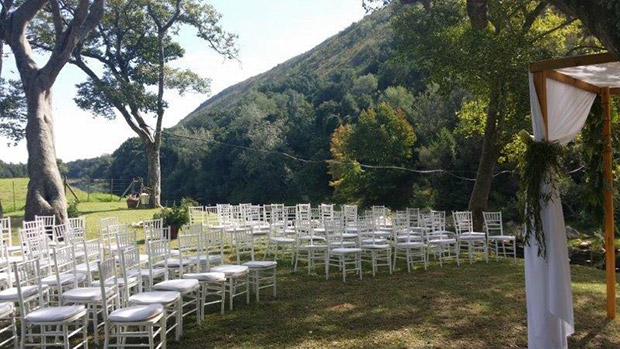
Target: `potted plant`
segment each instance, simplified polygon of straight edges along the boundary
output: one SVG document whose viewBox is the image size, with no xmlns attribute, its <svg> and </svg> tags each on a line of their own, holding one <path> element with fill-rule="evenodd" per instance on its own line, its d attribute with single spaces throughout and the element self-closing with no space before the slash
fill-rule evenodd
<svg viewBox="0 0 620 349">
<path fill-rule="evenodd" d="M 188 223 L 189 223 L 189 206 L 196 205 L 196 202 L 193 200 L 188 198 L 184 198 L 179 205 L 176 205 L 170 208 L 164 208 L 158 213 L 153 216 L 154 219 L 163 219 L 163 227 L 169 227 L 170 239 L 176 239 L 177 237 L 179 228 Z"/>
</svg>

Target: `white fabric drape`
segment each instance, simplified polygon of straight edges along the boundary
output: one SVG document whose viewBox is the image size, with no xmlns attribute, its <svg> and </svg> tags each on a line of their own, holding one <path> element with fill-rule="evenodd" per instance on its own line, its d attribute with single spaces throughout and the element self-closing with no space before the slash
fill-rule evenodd
<svg viewBox="0 0 620 349">
<path fill-rule="evenodd" d="M 552 201 L 542 207 L 541 215 L 545 236 L 547 260 L 538 256 L 538 246 L 533 238 L 525 249 L 525 273 L 528 328 L 528 345 L 530 349 L 546 348 L 567 348 L 567 339 L 574 331 L 572 292 L 565 225 L 561 202 L 558 193 L 554 193 Z M 549 140 L 565 144 L 571 141 L 584 125 L 596 95 L 547 78 L 546 83 Z M 545 127 L 533 80 L 532 74 L 530 74 L 530 97 L 532 120 L 535 141 L 542 141 L 545 137 Z M 551 187 L 545 186 L 542 191 L 549 191 Z"/>
</svg>

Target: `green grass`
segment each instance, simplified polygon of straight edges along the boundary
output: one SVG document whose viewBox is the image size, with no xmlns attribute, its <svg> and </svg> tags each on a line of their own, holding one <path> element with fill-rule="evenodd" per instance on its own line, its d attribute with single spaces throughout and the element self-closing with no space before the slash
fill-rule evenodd
<svg viewBox="0 0 620 349">
<path fill-rule="evenodd" d="M 234 311 L 221 315 L 214 308 L 199 327 L 191 320 L 185 328 L 185 335 L 180 343 L 170 343 L 170 348 L 247 347 L 455 347 L 461 348 L 527 347 L 527 330 L 523 264 L 521 260 L 516 263 L 504 260 L 497 262 L 467 264 L 457 267 L 451 264 L 443 267 L 433 264 L 428 271 L 418 269 L 409 274 L 400 268 L 392 276 L 385 272 L 373 277 L 367 272 L 362 280 L 353 277 L 344 284 L 335 270 L 331 280 L 326 281 L 323 275 L 307 275 L 306 270 L 293 274 L 290 265 L 280 264 L 278 275 L 278 298 L 273 300 L 268 290 L 263 291 L 262 304 L 257 304 L 252 297 L 250 306 L 240 301 L 236 302 Z M 605 289 L 603 272 L 589 267 L 572 266 L 576 333 L 570 337 L 570 346 L 576 348 L 617 347 L 620 342 L 620 320 L 608 321 L 605 317 Z"/>
<path fill-rule="evenodd" d="M 28 178 L 4 178 L 0 180 L 0 200 L 2 203 L 5 214 L 6 213 L 18 212 L 23 210 L 26 202 L 26 198 L 28 182 Z M 88 193 L 77 188 L 72 188 L 80 202 L 86 203 L 87 201 L 91 203 L 102 202 L 118 202 L 119 196 L 99 192 L 95 192 L 88 195 Z M 67 200 L 71 201 L 75 200 L 74 196 L 67 190 Z M 15 200 L 13 200 L 13 193 L 15 193 Z"/>
<path fill-rule="evenodd" d="M 152 219 L 154 213 L 158 212 L 158 209 L 128 209 L 125 202 L 111 201 L 113 202 L 83 202 L 77 205 L 80 212 L 86 219 L 86 238 L 91 239 L 98 237 L 98 226 L 100 218 L 110 217 L 114 216 L 119 218 L 120 222 L 129 224 L 138 222 L 143 220 Z M 17 243 L 17 228 L 21 227 L 23 219 L 24 210 L 7 214 L 11 219 L 13 231 L 13 237 L 14 243 Z"/>
</svg>

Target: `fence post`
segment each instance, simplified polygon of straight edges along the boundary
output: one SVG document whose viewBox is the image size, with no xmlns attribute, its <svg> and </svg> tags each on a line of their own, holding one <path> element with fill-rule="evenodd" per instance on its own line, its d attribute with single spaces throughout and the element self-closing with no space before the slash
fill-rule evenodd
<svg viewBox="0 0 620 349">
<path fill-rule="evenodd" d="M 18 211 L 16 209 L 16 204 L 15 187 L 15 182 L 13 179 L 12 183 L 13 193 L 13 204 L 14 208 L 13 210 L 14 212 Z"/>
<path fill-rule="evenodd" d="M 89 198 L 90 196 L 91 184 L 91 180 L 88 176 L 87 181 L 87 202 L 90 202 Z"/>
<path fill-rule="evenodd" d="M 112 197 L 113 193 L 114 178 L 110 179 L 110 202 L 114 201 L 113 200 Z"/>
</svg>

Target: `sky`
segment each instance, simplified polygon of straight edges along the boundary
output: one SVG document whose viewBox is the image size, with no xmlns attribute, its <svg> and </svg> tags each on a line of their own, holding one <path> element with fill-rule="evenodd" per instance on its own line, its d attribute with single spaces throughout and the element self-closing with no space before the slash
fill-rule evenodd
<svg viewBox="0 0 620 349">
<path fill-rule="evenodd" d="M 221 22 L 225 30 L 238 34 L 239 61 L 227 61 L 213 52 L 189 30 L 182 31 L 178 39 L 186 51 L 186 56 L 176 62 L 175 66 L 189 68 L 203 76 L 211 79 L 211 95 L 186 94 L 182 97 L 167 91 L 166 98 L 169 105 L 164 118 L 164 127 L 172 127 L 207 99 L 227 87 L 268 70 L 280 63 L 309 50 L 331 36 L 336 34 L 364 16 L 361 0 L 214 0 L 210 1 L 222 15 Z M 81 71 L 68 64 L 60 74 L 53 88 L 53 107 L 55 123 L 56 156 L 66 162 L 78 159 L 90 158 L 111 153 L 128 138 L 135 136 L 123 119 L 109 120 L 94 117 L 91 113 L 79 109 L 74 102 L 76 90 L 75 85 L 86 79 Z M 8 146 L 9 141 L 0 136 L 0 160 L 13 163 L 27 163 L 26 141 L 22 141 L 16 146 Z M 14 62 L 10 58 L 5 61 L 3 73 L 7 78 L 17 78 Z M 43 62 L 45 57 L 39 57 L 38 61 Z M 149 118 L 153 125 L 155 120 Z"/>
</svg>

